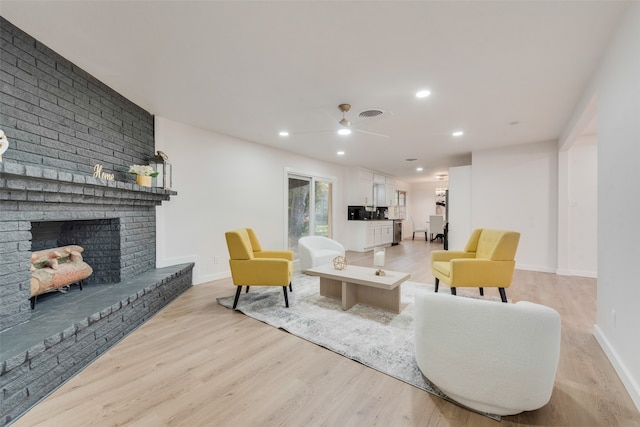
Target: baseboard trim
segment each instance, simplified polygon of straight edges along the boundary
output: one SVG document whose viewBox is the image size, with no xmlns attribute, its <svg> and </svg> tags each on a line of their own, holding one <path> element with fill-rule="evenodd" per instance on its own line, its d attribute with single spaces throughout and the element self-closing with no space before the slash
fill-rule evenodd
<svg viewBox="0 0 640 427">
<path fill-rule="evenodd" d="M 580 270 L 562 269 L 557 269 L 555 273 L 558 275 L 565 276 L 574 276 L 592 278 L 597 278 L 597 271 L 584 271 Z"/>
<path fill-rule="evenodd" d="M 230 271 L 224 271 L 226 272 L 208 274 L 206 275 L 202 275 L 197 277 L 197 282 L 195 279 L 194 282 L 197 286 L 198 285 L 206 283 L 213 281 L 227 278 L 231 277 Z"/>
<path fill-rule="evenodd" d="M 553 273 L 557 272 L 555 270 L 548 267 L 543 266 L 529 265 L 519 264 L 517 263 L 515 268 L 519 270 L 533 271 L 538 272 Z"/>
<path fill-rule="evenodd" d="M 630 374 L 624 363 L 620 359 L 617 353 L 598 325 L 594 325 L 594 336 L 601 347 L 607 356 L 630 396 L 636 407 L 640 412 L 640 386 Z"/>
<path fill-rule="evenodd" d="M 179 264 L 190 263 L 198 264 L 198 255 L 189 255 L 187 256 L 172 258 L 159 259 L 157 256 L 156 261 L 156 268 L 162 268 L 171 266 Z"/>
</svg>

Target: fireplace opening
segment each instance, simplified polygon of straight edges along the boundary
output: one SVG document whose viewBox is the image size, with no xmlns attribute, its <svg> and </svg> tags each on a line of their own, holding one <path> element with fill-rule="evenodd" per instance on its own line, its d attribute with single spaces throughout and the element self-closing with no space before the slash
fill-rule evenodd
<svg viewBox="0 0 640 427">
<path fill-rule="evenodd" d="M 60 247 L 76 245 L 83 248 L 82 257 L 84 261 L 92 267 L 93 273 L 82 282 L 87 285 L 96 284 L 112 284 L 121 282 L 121 247 L 120 230 L 121 226 L 119 217 L 110 219 L 47 221 L 31 222 L 31 251 L 35 252 Z"/>
</svg>

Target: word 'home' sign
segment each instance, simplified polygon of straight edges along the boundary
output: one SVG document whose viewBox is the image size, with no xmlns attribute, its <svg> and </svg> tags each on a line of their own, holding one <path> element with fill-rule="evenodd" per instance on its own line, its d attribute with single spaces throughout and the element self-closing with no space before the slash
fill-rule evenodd
<svg viewBox="0 0 640 427">
<path fill-rule="evenodd" d="M 103 165 L 99 164 L 94 165 L 94 170 L 93 177 L 103 179 L 110 181 L 114 181 L 114 174 L 112 173 L 108 173 L 103 171 Z"/>
</svg>

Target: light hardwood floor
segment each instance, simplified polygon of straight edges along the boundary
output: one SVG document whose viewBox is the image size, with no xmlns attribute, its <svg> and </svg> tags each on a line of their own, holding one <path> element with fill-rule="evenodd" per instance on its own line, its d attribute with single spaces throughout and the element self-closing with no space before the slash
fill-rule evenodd
<svg viewBox="0 0 640 427">
<path fill-rule="evenodd" d="M 561 357 L 551 402 L 541 409 L 503 418 L 501 423 L 468 411 L 400 381 L 296 337 L 218 305 L 215 297 L 232 295 L 235 290 L 229 279 L 196 285 L 14 423 L 16 427 L 37 426 L 344 426 L 640 426 L 640 414 L 592 334 L 595 317 L 596 280 L 517 270 L 507 296 L 515 301 L 527 300 L 551 306 L 560 312 L 562 319 L 562 340 Z M 413 281 L 434 283 L 428 265 L 430 250 L 443 248 L 441 244 L 405 240 L 401 245 L 387 249 L 387 269 L 411 272 Z M 371 266 L 371 254 L 349 253 L 347 257 L 350 264 Z M 497 290 L 487 289 L 486 293 L 498 295 Z"/>
</svg>

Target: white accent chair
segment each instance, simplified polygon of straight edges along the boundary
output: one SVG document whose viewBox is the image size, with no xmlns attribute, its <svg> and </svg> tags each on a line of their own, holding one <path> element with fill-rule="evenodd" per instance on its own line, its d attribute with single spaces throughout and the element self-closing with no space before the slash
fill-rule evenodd
<svg viewBox="0 0 640 427">
<path fill-rule="evenodd" d="M 416 227 L 415 222 L 413 216 L 410 216 L 410 219 L 412 227 L 412 240 L 416 239 L 415 238 L 415 233 L 424 233 L 425 235 L 425 241 L 428 241 L 427 232 L 427 228 L 425 227 Z"/>
<path fill-rule="evenodd" d="M 446 395 L 460 404 L 477 411 L 500 415 L 511 415 L 540 408 L 550 401 L 559 360 L 561 324 L 558 312 L 547 306 L 521 301 L 514 304 L 435 293 L 416 294 L 415 305 L 415 323 L 416 361 L 423 374 Z"/>
<path fill-rule="evenodd" d="M 331 264 L 333 260 L 336 256 L 345 256 L 345 249 L 343 245 L 336 241 L 323 236 L 306 236 L 299 239 L 298 244 L 301 271 L 303 272 L 307 269 L 323 265 Z"/>
</svg>

